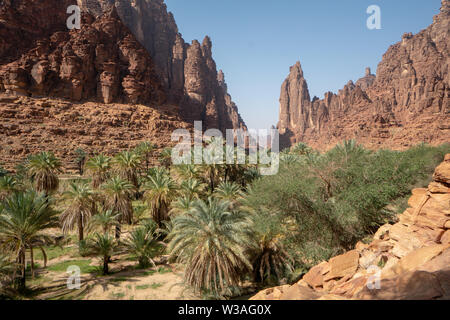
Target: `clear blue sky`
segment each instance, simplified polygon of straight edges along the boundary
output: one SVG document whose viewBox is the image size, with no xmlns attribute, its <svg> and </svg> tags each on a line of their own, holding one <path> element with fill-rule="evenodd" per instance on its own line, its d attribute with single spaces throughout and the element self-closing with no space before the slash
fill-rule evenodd
<svg viewBox="0 0 450 320">
<path fill-rule="evenodd" d="M 173 12 L 180 31 L 187 42 L 196 39 L 202 40 L 208 34 L 213 41 L 213 55 L 219 69 L 223 69 L 230 92 L 249 128 L 264 129 L 276 124 L 278 120 L 279 98 L 281 84 L 289 73 L 289 67 L 300 59 L 312 98 L 315 95 L 322 98 L 326 91 L 336 92 L 350 80 L 354 81 L 363 76 L 365 67 L 370 66 L 373 74 L 387 48 L 400 40 L 404 32 L 417 33 L 432 23 L 433 16 L 439 12 L 441 0 L 242 0 L 165 0 L 169 10 Z M 375 4 L 381 7 L 382 30 L 368 30 L 365 22 L 369 16 L 366 12 L 367 6 Z"/>
</svg>

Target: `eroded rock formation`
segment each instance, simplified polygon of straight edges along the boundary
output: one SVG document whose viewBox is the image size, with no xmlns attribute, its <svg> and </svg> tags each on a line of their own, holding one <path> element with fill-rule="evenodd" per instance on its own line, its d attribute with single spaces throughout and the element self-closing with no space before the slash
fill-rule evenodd
<svg viewBox="0 0 450 320">
<path fill-rule="evenodd" d="M 450 299 L 450 154 L 447 154 L 443 163 L 436 168 L 433 180 L 426 189 L 414 189 L 408 203 L 410 207 L 399 217 L 399 222 L 393 225 L 387 224 L 379 228 L 370 244 L 358 243 L 353 250 L 324 262 L 310 269 L 299 282 L 292 285 L 286 285 L 261 291 L 251 299 L 256 300 L 325 300 L 358 299 L 362 300 L 383 299 L 389 300 L 394 299 L 412 300 L 419 299 Z"/>
<path fill-rule="evenodd" d="M 235 106 L 227 92 L 223 74 L 217 72 L 215 63 L 212 57 L 212 42 L 207 36 L 201 46 L 196 40 L 190 45 L 186 44 L 178 31 L 174 18 L 162 0 L 48 0 L 42 1 L 2 0 L 0 11 L 0 92 L 26 96 L 45 96 L 63 98 L 75 101 L 98 101 L 104 103 L 125 103 L 162 104 L 166 102 L 177 106 L 183 119 L 191 122 L 195 120 L 204 121 L 204 129 L 215 128 L 224 131 L 228 128 L 246 128 Z M 66 25 L 68 5 L 77 4 L 82 8 L 81 30 L 68 30 Z"/>
<path fill-rule="evenodd" d="M 151 57 L 148 53 L 123 24 L 114 8 L 110 10 L 97 19 L 87 13 L 82 15 L 81 30 L 75 29 L 69 32 L 65 26 L 67 17 L 66 10 L 66 3 L 54 2 L 54 8 L 49 8 L 48 19 L 61 21 L 59 25 L 49 25 L 48 38 L 43 34 L 35 34 L 34 45 L 32 49 L 23 48 L 21 57 L 11 62 L 0 66 L 0 88 L 10 94 L 29 96 L 46 96 L 63 98 L 78 101 L 94 99 L 104 103 L 118 102 L 129 103 L 151 103 L 162 104 L 165 99 L 165 94 L 155 71 Z M 10 6 L 11 19 L 16 19 L 23 15 L 27 16 L 28 12 L 22 12 L 30 6 L 22 5 L 16 1 Z M 22 39 L 16 37 L 16 42 L 21 43 Z M 33 3 L 35 7 L 39 7 L 41 3 Z M 8 28 L 10 20 L 4 22 Z"/>
<path fill-rule="evenodd" d="M 326 149 L 345 139 L 355 139 L 371 148 L 387 147 L 396 148 L 403 148 L 422 142 L 437 144 L 450 141 L 450 60 L 449 45 L 450 0 L 442 0 L 441 12 L 434 17 L 433 24 L 416 35 L 408 34 L 403 35 L 402 40 L 388 49 L 379 65 L 375 77 L 367 68 L 365 76 L 355 83 L 351 81 L 336 94 L 327 92 L 322 100 L 315 97 L 311 100 L 300 62 L 291 67 L 290 74 L 282 85 L 280 99 L 280 113 L 278 127 L 282 136 L 282 146 L 287 146 L 303 141 L 317 148 Z"/>
<path fill-rule="evenodd" d="M 111 7 L 115 7 L 125 25 L 129 28 L 139 41 L 148 51 L 152 57 L 170 102 L 181 106 L 181 110 L 185 119 L 191 122 L 203 120 L 205 128 L 215 128 L 223 131 L 228 128 L 245 128 L 245 124 L 224 85 L 224 77 L 222 72 L 217 73 L 216 64 L 212 56 L 212 41 L 207 35 L 201 45 L 196 39 L 190 44 L 186 44 L 179 31 L 172 13 L 168 12 L 163 0 L 134 0 L 130 1 L 118 0 L 78 0 L 82 8 L 98 16 Z"/>
</svg>

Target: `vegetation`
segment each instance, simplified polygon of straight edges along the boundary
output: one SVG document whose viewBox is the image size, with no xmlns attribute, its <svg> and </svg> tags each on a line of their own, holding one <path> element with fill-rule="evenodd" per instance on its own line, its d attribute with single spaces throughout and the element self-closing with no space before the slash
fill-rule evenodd
<svg viewBox="0 0 450 320">
<path fill-rule="evenodd" d="M 106 207 L 114 213 L 118 214 L 118 222 L 119 222 L 116 226 L 116 239 L 119 239 L 121 231 L 120 225 L 123 221 L 127 221 L 131 225 L 133 217 L 132 204 L 131 197 L 134 190 L 134 186 L 130 182 L 119 177 L 112 177 L 109 181 L 105 182 L 102 186 L 103 193 L 106 199 Z"/>
<path fill-rule="evenodd" d="M 239 212 L 230 212 L 228 202 L 210 198 L 206 202 L 199 200 L 195 202 L 192 208 L 187 214 L 175 217 L 173 221 L 173 229 L 170 237 L 169 250 L 173 256 L 177 256 L 177 261 L 186 265 L 185 276 L 186 282 L 198 292 L 208 293 L 225 294 L 228 287 L 239 285 L 243 275 L 251 269 L 251 264 L 245 254 L 246 249 L 251 248 L 250 233 L 250 222 L 245 215 Z"/>
<path fill-rule="evenodd" d="M 102 262 L 102 274 L 105 275 L 109 274 L 109 263 L 112 256 L 117 246 L 114 239 L 108 235 L 102 234 L 97 233 L 92 241 L 91 246 L 92 250 L 95 254 L 101 258 Z"/>
<path fill-rule="evenodd" d="M 42 232 L 46 229 L 57 226 L 57 212 L 53 210 L 48 199 L 43 194 L 39 194 L 34 191 L 29 191 L 25 193 L 16 193 L 4 201 L 1 208 L 0 221 L 0 244 L 3 251 L 11 254 L 17 265 L 20 276 L 18 283 L 18 289 L 21 290 L 25 289 L 26 281 L 26 252 L 29 251 L 31 258 L 31 269 L 32 275 L 34 265 L 33 248 L 41 248 L 43 251 L 43 246 L 51 241 L 49 237 Z M 43 254 L 45 258 L 45 252 Z"/>
<path fill-rule="evenodd" d="M 84 229 L 91 216 L 93 216 L 96 212 L 96 206 L 93 192 L 90 188 L 87 183 L 83 182 L 71 183 L 69 188 L 70 189 L 63 193 L 63 198 L 69 202 L 69 205 L 60 217 L 63 233 L 72 230 L 77 227 L 80 241 L 84 240 Z"/>
<path fill-rule="evenodd" d="M 32 181 L 34 181 L 36 192 L 45 192 L 46 195 L 48 195 L 52 192 L 56 191 L 59 185 L 58 173 L 62 172 L 61 171 L 61 164 L 60 160 L 56 158 L 54 154 L 50 152 L 43 152 L 29 158 L 27 165 L 27 169 Z"/>
<path fill-rule="evenodd" d="M 0 170 L 0 297 L 11 294 L 11 290 L 26 291 L 26 278 L 34 276 L 36 267 L 64 273 L 69 265 L 78 265 L 83 273 L 97 271 L 90 263 L 96 257 L 101 261 L 101 274 L 111 274 L 111 261 L 123 259 L 136 261 L 132 268 L 155 268 L 141 272 L 143 276 L 172 272 L 172 267 L 162 266 L 166 260 L 184 269 L 184 283 L 206 297 L 231 297 L 237 294 L 245 281 L 261 286 L 288 282 L 295 277 L 294 270 L 306 270 L 317 263 L 352 248 L 356 242 L 370 237 L 381 224 L 394 221 L 397 214 L 404 210 L 411 188 L 427 185 L 436 166 L 450 150 L 450 144 L 434 147 L 423 144 L 402 152 L 386 150 L 370 151 L 353 141 L 345 141 L 328 152 L 320 153 L 302 143 L 280 153 L 280 171 L 274 176 L 260 176 L 256 165 L 209 164 L 172 166 L 170 148 L 157 153 L 155 144 L 148 142 L 114 156 L 96 155 L 88 158 L 82 149 L 75 151 L 80 177 L 60 183 L 61 163 L 50 151 L 33 155 L 17 166 L 14 174 Z M 229 151 L 222 141 L 211 140 L 209 145 Z M 155 283 L 136 290 L 157 289 L 161 284 Z M 70 255 L 67 260 L 54 261 L 47 268 L 47 261 Z M 210 161 L 217 156 L 210 150 L 204 154 Z M 154 159 L 159 159 L 161 167 L 149 167 Z M 32 285 L 38 285 L 41 281 L 35 280 Z"/>
<path fill-rule="evenodd" d="M 420 145 L 403 152 L 386 150 L 370 151 L 352 141 L 346 141 L 328 152 L 320 154 L 309 149 L 299 155 L 299 150 L 306 149 L 294 147 L 294 152 L 287 153 L 289 161 L 282 159 L 280 171 L 277 175 L 264 177 L 252 184 L 252 190 L 246 198 L 246 204 L 268 221 L 266 217 L 271 217 L 270 227 L 275 229 L 269 233 L 284 235 L 279 240 L 295 260 L 295 267 L 306 269 L 317 263 L 351 248 L 358 241 L 375 232 L 380 225 L 393 220 L 398 212 L 387 209 L 389 204 L 409 196 L 411 188 L 417 185 L 424 186 L 428 183 L 435 166 L 442 161 L 444 154 L 450 151 L 450 146 L 433 147 L 425 145 Z"/>
<path fill-rule="evenodd" d="M 141 268 L 146 268 L 151 265 L 156 267 L 156 265 L 153 259 L 158 252 L 157 250 L 159 242 L 157 239 L 156 228 L 152 227 L 145 226 L 141 226 L 133 231 L 130 236 L 131 237 L 125 241 L 125 246 L 130 254 L 136 257 L 138 261 Z"/>
</svg>

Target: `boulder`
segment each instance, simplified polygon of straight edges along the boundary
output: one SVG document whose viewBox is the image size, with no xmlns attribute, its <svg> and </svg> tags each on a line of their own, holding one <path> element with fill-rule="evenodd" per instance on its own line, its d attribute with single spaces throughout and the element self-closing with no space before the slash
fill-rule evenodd
<svg viewBox="0 0 450 320">
<path fill-rule="evenodd" d="M 401 276 L 380 280 L 380 289 L 369 289 L 368 287 L 364 287 L 360 292 L 355 295 L 355 299 L 366 300 L 429 300 L 442 297 L 444 293 L 437 278 L 433 274 L 423 271 L 412 271 L 399 275 Z"/>
<path fill-rule="evenodd" d="M 450 244 L 450 230 L 445 231 L 444 233 L 440 239 L 441 244 Z"/>
<path fill-rule="evenodd" d="M 387 278 L 407 272 L 417 270 L 421 266 L 432 259 L 439 255 L 445 250 L 450 247 L 450 245 L 441 245 L 437 244 L 431 246 L 423 247 L 413 251 L 404 257 L 396 264 L 392 268 L 388 269 L 384 269 L 382 272 L 382 277 Z"/>
<path fill-rule="evenodd" d="M 330 272 L 325 275 L 325 281 L 342 278 L 342 277 L 347 276 L 352 277 L 356 272 L 358 267 L 359 261 L 359 252 L 356 250 L 352 250 L 342 255 L 332 258 L 329 262 L 330 268 Z"/>
<path fill-rule="evenodd" d="M 327 262 L 322 262 L 322 263 L 312 268 L 306 273 L 302 279 L 311 287 L 316 289 L 320 287 L 323 287 L 324 275 L 322 274 L 327 271 L 327 267 L 329 267 Z"/>
<path fill-rule="evenodd" d="M 314 290 L 306 286 L 303 286 L 298 284 L 294 284 L 288 288 L 281 294 L 280 299 L 281 300 L 315 300 L 321 297 L 321 294 Z"/>
<path fill-rule="evenodd" d="M 433 180 L 436 182 L 439 182 L 449 187 L 450 183 L 450 155 L 446 155 L 446 160 L 435 169 L 435 172 L 433 176 Z"/>
</svg>

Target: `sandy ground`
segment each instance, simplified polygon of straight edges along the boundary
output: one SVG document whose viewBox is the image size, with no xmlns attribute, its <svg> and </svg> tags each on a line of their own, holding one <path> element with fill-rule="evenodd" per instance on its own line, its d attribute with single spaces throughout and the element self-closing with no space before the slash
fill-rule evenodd
<svg viewBox="0 0 450 320">
<path fill-rule="evenodd" d="M 49 299 L 76 300 L 175 300 L 180 299 L 187 300 L 200 298 L 194 294 L 182 284 L 183 270 L 180 265 L 172 264 L 164 264 L 154 267 L 146 269 L 135 269 L 136 262 L 124 259 L 124 256 L 114 256 L 110 265 L 111 275 L 105 276 L 87 273 L 81 274 L 80 280 L 80 289 L 68 289 L 67 285 L 68 273 L 56 271 L 52 271 L 42 268 L 36 270 L 36 278 L 29 280 L 29 286 L 32 290 L 32 299 L 45 300 Z M 48 267 L 65 261 L 76 260 L 89 260 L 89 258 L 81 258 L 68 255 L 63 255 L 49 261 Z M 100 266 L 100 261 L 96 258 L 91 258 L 91 266 Z"/>
<path fill-rule="evenodd" d="M 84 299 L 91 300 L 109 300 L 113 299 L 128 300 L 160 300 L 195 299 L 196 297 L 181 285 L 182 278 L 182 274 L 173 272 L 162 274 L 157 273 L 149 276 L 144 276 L 131 272 L 125 272 L 120 274 L 115 275 L 115 278 L 119 277 L 126 277 L 128 280 L 117 282 L 111 281 L 111 279 L 102 279 L 92 287 L 86 295 Z"/>
</svg>

